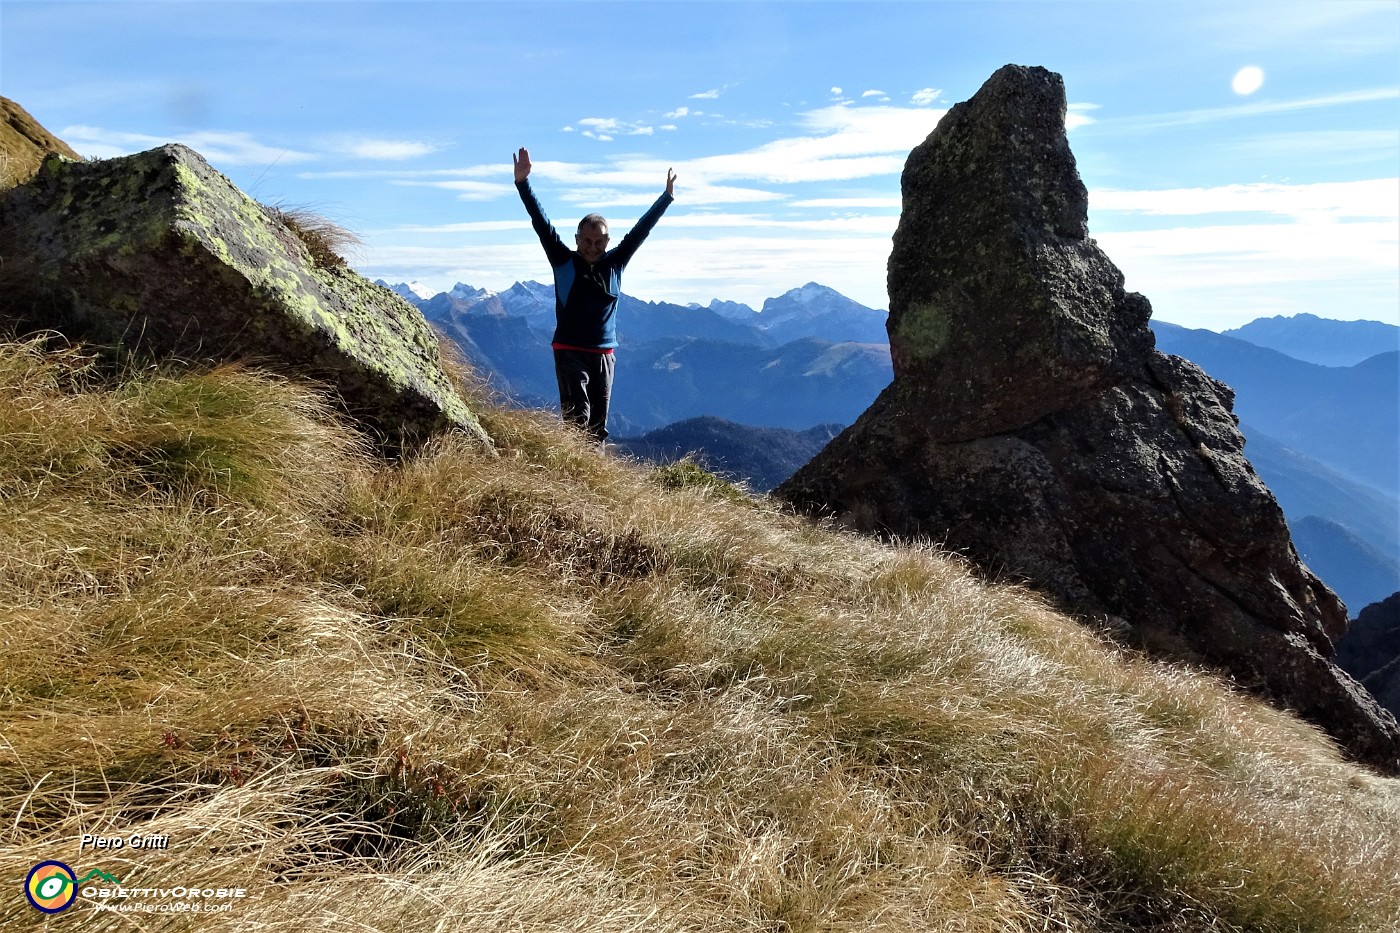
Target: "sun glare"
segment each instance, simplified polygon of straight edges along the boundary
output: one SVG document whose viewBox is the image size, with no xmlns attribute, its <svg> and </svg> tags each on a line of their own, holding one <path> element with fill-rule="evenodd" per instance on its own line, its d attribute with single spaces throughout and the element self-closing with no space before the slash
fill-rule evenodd
<svg viewBox="0 0 1400 933">
<path fill-rule="evenodd" d="M 1232 81 L 1232 89 L 1237 95 L 1248 96 L 1259 90 L 1264 81 L 1264 72 L 1257 66 L 1246 66 L 1237 72 Z"/>
</svg>

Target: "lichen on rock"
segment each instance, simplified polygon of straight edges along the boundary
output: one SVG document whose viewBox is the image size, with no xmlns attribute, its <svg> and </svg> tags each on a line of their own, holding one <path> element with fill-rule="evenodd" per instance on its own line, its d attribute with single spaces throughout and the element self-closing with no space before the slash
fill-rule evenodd
<svg viewBox="0 0 1400 933">
<path fill-rule="evenodd" d="M 395 451 L 451 427 L 466 431 L 489 445 L 483 428 L 443 371 L 439 341 L 420 312 L 399 297 L 344 268 L 315 263 L 300 240 L 192 150 L 177 144 L 127 157 L 85 164 L 48 160 L 33 180 L 7 193 L 0 205 L 0 229 L 11 250 L 24 252 L 24 274 L 0 299 L 0 314 L 17 330 L 49 329 L 114 354 L 194 362 L 239 360 L 325 383 L 333 389 L 347 413 L 387 450 Z"/>
</svg>

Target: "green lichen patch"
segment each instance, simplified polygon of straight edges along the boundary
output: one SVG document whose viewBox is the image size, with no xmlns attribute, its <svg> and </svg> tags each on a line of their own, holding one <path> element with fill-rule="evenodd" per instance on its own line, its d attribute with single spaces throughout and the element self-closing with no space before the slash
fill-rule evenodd
<svg viewBox="0 0 1400 933">
<path fill-rule="evenodd" d="M 932 359 L 940 354 L 948 342 L 951 332 L 951 317 L 934 302 L 923 302 L 912 305 L 898 320 L 896 335 L 908 357 L 922 361 Z"/>
<path fill-rule="evenodd" d="M 9 212 L 40 255 L 41 305 L 54 311 L 46 318 L 0 306 L 0 314 L 31 315 L 22 324 L 59 330 L 71 339 L 117 347 L 122 354 L 219 362 L 237 360 L 330 384 L 350 415 L 393 450 L 454 426 L 489 444 L 486 434 L 443 370 L 439 342 L 420 312 L 397 296 L 362 279 L 343 265 L 317 261 L 301 238 L 187 147 L 172 145 L 103 163 L 54 164 Z"/>
</svg>

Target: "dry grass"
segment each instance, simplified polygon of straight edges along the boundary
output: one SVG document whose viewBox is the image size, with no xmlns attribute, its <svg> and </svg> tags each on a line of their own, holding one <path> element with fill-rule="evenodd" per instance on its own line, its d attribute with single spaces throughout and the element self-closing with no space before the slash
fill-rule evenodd
<svg viewBox="0 0 1400 933">
<path fill-rule="evenodd" d="M 287 231 L 308 253 L 314 265 L 323 268 L 345 268 L 347 264 L 344 254 L 364 245 L 359 236 L 349 229 L 308 208 L 276 204 L 260 204 L 262 211 L 276 225 Z"/>
<path fill-rule="evenodd" d="M 227 913 L 117 913 L 84 896 L 70 909 L 96 930 L 928 931 L 1299 931 L 1392 930 L 1400 919 L 1400 796 L 1395 785 L 1341 761 L 1317 731 L 1191 672 L 1124 656 L 1022 591 L 983 585 L 955 560 L 926 547 L 893 547 L 811 526 L 717 483 L 616 462 L 544 416 L 484 408 L 499 456 L 448 436 L 396 467 L 369 460 L 312 390 L 232 368 L 186 376 L 140 373 L 115 386 L 95 383 L 78 352 L 49 352 L 32 343 L 0 348 L 0 699 L 0 865 L 16 880 L 45 858 L 114 874 L 126 886 L 244 887 Z M 78 851 L 82 833 L 169 833 L 169 850 Z M 14 897 L 0 903 L 4 929 L 44 929 L 44 916 Z"/>
</svg>

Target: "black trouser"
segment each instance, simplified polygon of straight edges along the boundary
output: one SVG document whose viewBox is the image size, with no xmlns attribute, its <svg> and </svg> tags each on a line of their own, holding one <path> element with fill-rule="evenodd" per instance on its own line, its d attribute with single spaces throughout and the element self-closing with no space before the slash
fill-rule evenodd
<svg viewBox="0 0 1400 933">
<path fill-rule="evenodd" d="M 554 349 L 555 367 L 559 390 L 561 410 L 564 420 L 577 426 L 600 443 L 608 437 L 606 428 L 614 371 L 614 357 L 612 353 L 599 353 L 574 350 Z"/>
</svg>

